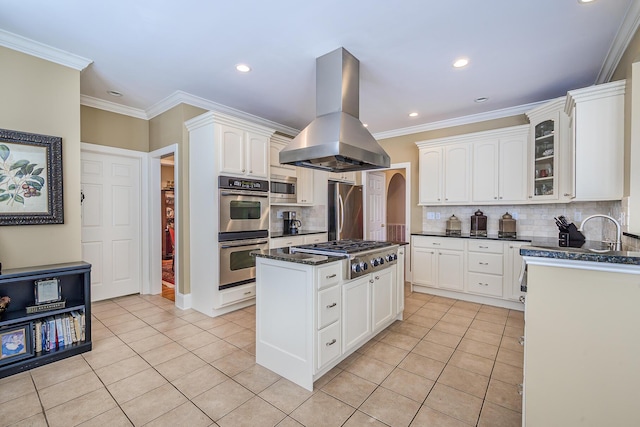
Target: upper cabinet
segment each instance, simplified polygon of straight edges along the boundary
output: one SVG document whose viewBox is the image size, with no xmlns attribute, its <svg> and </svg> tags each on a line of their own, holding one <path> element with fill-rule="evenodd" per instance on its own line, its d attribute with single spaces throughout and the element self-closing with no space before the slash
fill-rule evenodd
<svg viewBox="0 0 640 427">
<path fill-rule="evenodd" d="M 529 125 L 523 125 L 510 128 L 473 134 L 476 141 L 473 145 L 472 172 L 472 202 L 493 203 L 521 202 L 526 200 L 527 188 L 527 145 Z"/>
<path fill-rule="evenodd" d="M 296 167 L 289 165 L 279 163 L 279 154 L 282 149 L 284 149 L 291 140 L 291 138 L 279 135 L 272 135 L 270 143 L 270 159 L 271 175 L 278 175 L 283 176 L 296 177 Z"/>
<path fill-rule="evenodd" d="M 529 179 L 529 192 L 528 197 L 530 201 L 543 201 L 564 199 L 570 196 L 568 188 L 561 188 L 561 182 L 566 183 L 566 178 L 571 175 L 569 157 L 565 152 L 568 147 L 566 140 L 568 132 L 568 118 L 564 113 L 564 97 L 552 101 L 526 113 L 530 120 Z"/>
<path fill-rule="evenodd" d="M 417 143 L 420 155 L 419 163 L 420 185 L 420 205 L 430 205 L 447 203 L 456 204 L 469 203 L 469 145 L 465 143 L 459 143 L 453 138 L 442 138 L 442 139 L 426 141 Z"/>
<path fill-rule="evenodd" d="M 313 204 L 314 199 L 313 195 L 314 187 L 314 170 L 312 169 L 299 167 L 297 170 L 297 200 L 298 204 Z"/>
<path fill-rule="evenodd" d="M 226 124 L 219 124 L 218 128 L 220 171 L 221 174 L 244 176 L 267 179 L 269 174 L 269 135 L 265 133 L 257 132 Z"/>
<path fill-rule="evenodd" d="M 568 92 L 564 111 L 570 116 L 572 167 L 573 174 L 569 183 L 571 198 L 576 201 L 620 200 L 623 194 L 624 176 L 624 105 L 625 81 L 618 81 Z"/>
<path fill-rule="evenodd" d="M 328 175 L 328 179 L 331 180 L 349 183 L 353 184 L 356 183 L 357 179 L 356 172 L 330 172 Z"/>
</svg>

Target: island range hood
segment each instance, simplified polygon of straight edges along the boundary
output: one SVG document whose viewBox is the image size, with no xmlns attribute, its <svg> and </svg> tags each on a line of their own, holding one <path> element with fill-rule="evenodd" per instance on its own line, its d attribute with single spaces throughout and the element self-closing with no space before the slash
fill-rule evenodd
<svg viewBox="0 0 640 427">
<path fill-rule="evenodd" d="M 359 61 L 344 48 L 340 48 L 316 59 L 316 112 L 317 118 L 304 129 L 280 152 L 279 163 L 336 172 L 359 171 L 390 167 L 390 157 L 359 120 Z"/>
</svg>

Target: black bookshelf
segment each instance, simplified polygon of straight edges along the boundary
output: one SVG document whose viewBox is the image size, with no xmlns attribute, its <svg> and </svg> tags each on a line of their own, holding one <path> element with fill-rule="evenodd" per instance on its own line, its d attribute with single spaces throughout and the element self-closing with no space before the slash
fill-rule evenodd
<svg viewBox="0 0 640 427">
<path fill-rule="evenodd" d="M 84 340 L 47 351 L 33 352 L 31 356 L 23 355 L 18 357 L 12 362 L 12 356 L 1 358 L 5 354 L 0 352 L 0 378 L 5 377 L 69 357 L 89 351 L 92 347 L 91 336 L 91 306 L 90 291 L 91 281 L 90 277 L 91 269 L 91 264 L 83 262 L 66 263 L 6 270 L 0 273 L 0 297 L 9 296 L 11 301 L 5 312 L 0 315 L 0 336 L 5 332 L 53 316 L 76 312 L 84 313 L 85 325 Z M 61 297 L 66 302 L 65 307 L 37 313 L 26 313 L 26 307 L 35 305 L 35 281 L 50 278 L 56 278 L 60 281 Z M 31 346 L 36 338 L 31 333 Z"/>
</svg>

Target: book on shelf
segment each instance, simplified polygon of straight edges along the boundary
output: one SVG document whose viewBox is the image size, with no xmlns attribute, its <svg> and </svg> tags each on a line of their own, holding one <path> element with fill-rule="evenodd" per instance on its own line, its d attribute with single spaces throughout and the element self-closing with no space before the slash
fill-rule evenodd
<svg viewBox="0 0 640 427">
<path fill-rule="evenodd" d="M 62 318 L 60 315 L 55 316 L 56 330 L 56 343 L 58 348 L 61 348 L 65 346 L 64 331 L 63 325 L 62 322 Z"/>
</svg>

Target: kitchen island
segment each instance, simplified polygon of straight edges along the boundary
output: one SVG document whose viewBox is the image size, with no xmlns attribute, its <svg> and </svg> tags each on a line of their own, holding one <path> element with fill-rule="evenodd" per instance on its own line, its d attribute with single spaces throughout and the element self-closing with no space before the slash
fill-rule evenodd
<svg viewBox="0 0 640 427">
<path fill-rule="evenodd" d="M 256 259 L 256 362 L 310 391 L 315 381 L 396 320 L 401 320 L 404 306 L 404 246 L 397 249 L 398 259 L 387 263 L 384 268 L 371 269 L 375 271 L 355 278 L 350 278 L 351 261 L 343 256 L 332 256 L 304 253 L 291 253 L 288 248 L 284 248 L 253 252 Z"/>
<path fill-rule="evenodd" d="M 525 352 L 524 375 L 523 426 L 565 426 L 640 425 L 640 413 L 637 409 L 637 386 L 640 382 L 640 335 L 637 330 L 640 323 L 640 252 L 610 251 L 599 242 L 587 242 L 579 247 L 560 247 L 551 240 L 522 247 L 520 251 L 528 267 L 525 319 Z"/>
</svg>

